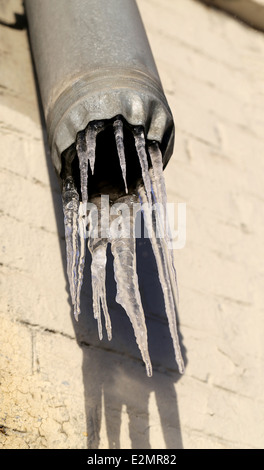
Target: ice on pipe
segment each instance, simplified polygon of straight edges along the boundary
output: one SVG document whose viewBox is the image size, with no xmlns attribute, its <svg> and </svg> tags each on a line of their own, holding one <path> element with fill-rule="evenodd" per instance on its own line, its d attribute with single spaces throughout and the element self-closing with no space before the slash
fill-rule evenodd
<svg viewBox="0 0 264 470">
<path fill-rule="evenodd" d="M 76 150 L 78 155 L 80 172 L 81 191 L 82 197 L 82 202 L 85 203 L 88 201 L 88 169 L 89 163 L 93 175 L 94 171 L 95 159 L 96 143 L 96 139 L 98 134 L 104 127 L 104 123 L 100 121 L 88 125 L 86 131 L 82 131 L 77 134 L 76 143 Z"/>
<path fill-rule="evenodd" d="M 170 236 L 170 229 L 166 210 L 167 198 L 165 182 L 163 171 L 162 155 L 159 146 L 157 142 L 153 142 L 148 145 L 148 150 L 152 166 L 150 171 L 152 184 L 152 189 L 154 200 L 157 204 L 155 215 L 148 205 L 144 189 L 141 185 L 139 189 L 140 199 L 144 207 L 143 211 L 147 227 L 152 232 L 151 243 L 157 265 L 159 278 L 163 292 L 166 312 L 174 347 L 176 361 L 182 374 L 184 370 L 184 365 L 181 353 L 177 330 L 176 318 L 176 314 L 178 306 L 178 291 L 176 271 L 173 258 L 173 251 L 169 248 Z M 159 233 L 163 233 L 161 237 L 154 236 Z M 159 203 L 161 204 L 162 209 L 159 213 Z"/>
<path fill-rule="evenodd" d="M 105 125 L 103 121 L 96 121 L 87 126 L 87 127 L 85 135 L 86 146 L 87 150 L 87 156 L 91 169 L 92 175 L 94 172 L 96 149 L 96 139 L 98 134 L 104 129 Z"/>
<path fill-rule="evenodd" d="M 92 279 L 93 301 L 94 316 L 98 323 L 98 327 L 99 337 L 101 340 L 103 338 L 101 317 L 101 306 L 104 314 L 108 340 L 111 340 L 112 336 L 112 331 L 111 322 L 107 306 L 106 293 L 106 276 L 105 272 L 106 268 L 107 256 L 106 257 L 107 242 L 101 242 L 92 253 L 91 273 Z"/>
<path fill-rule="evenodd" d="M 149 355 L 148 348 L 147 331 L 144 313 L 139 291 L 138 278 L 136 268 L 136 254 L 135 237 L 133 236 L 123 238 L 115 238 L 111 239 L 111 249 L 114 259 L 114 273 L 117 289 L 116 301 L 124 308 L 132 324 L 138 346 L 141 352 L 142 357 L 146 367 L 147 375 L 152 376 L 152 367 Z"/>
<path fill-rule="evenodd" d="M 148 145 L 148 150 L 152 166 L 150 172 L 152 184 L 152 190 L 155 202 L 158 210 L 160 203 L 162 208 L 161 213 L 157 212 L 157 218 L 160 214 L 160 223 L 162 226 L 164 239 L 165 237 L 164 250 L 168 257 L 168 262 L 170 266 L 170 272 L 173 277 L 172 281 L 175 287 L 175 294 L 177 298 L 177 305 L 179 301 L 176 268 L 175 270 L 173 255 L 173 250 L 169 248 L 169 244 L 171 240 L 170 226 L 168 222 L 167 205 L 167 196 L 164 176 L 163 171 L 163 166 L 162 155 L 159 146 L 158 142 L 153 142 Z"/>
<path fill-rule="evenodd" d="M 78 236 L 79 244 L 79 259 L 77 271 L 76 299 L 74 306 L 74 315 L 77 321 L 80 313 L 81 313 L 80 304 L 80 300 L 81 290 L 83 282 L 83 277 L 85 264 L 86 252 L 86 229 L 85 222 L 86 204 L 80 201 L 79 207 L 78 220 L 78 224 L 79 238 Z"/>
<path fill-rule="evenodd" d="M 150 205 L 152 202 L 151 181 L 150 179 L 148 161 L 146 150 L 146 145 L 144 133 L 143 129 L 141 127 L 137 128 L 134 129 L 134 133 L 135 145 L 140 164 L 141 165 L 142 175 L 143 180 L 146 191 L 148 202 Z"/>
<path fill-rule="evenodd" d="M 126 179 L 126 163 L 124 146 L 123 127 L 123 123 L 121 119 L 116 119 L 113 124 L 114 131 L 117 149 L 121 169 L 126 193 L 128 193 L 128 191 Z"/>
<path fill-rule="evenodd" d="M 80 176 L 81 187 L 82 201 L 84 203 L 88 201 L 88 165 L 89 159 L 88 155 L 87 148 L 83 132 L 79 132 L 77 136 L 76 148 L 79 160 Z"/>
<path fill-rule="evenodd" d="M 113 257 L 114 276 L 117 290 L 116 295 L 116 302 L 120 304 L 124 309 L 128 316 L 132 325 L 138 346 L 145 364 L 148 377 L 152 375 L 152 368 L 148 348 L 148 344 L 147 331 L 144 312 L 139 291 L 138 277 L 136 267 L 136 241 L 134 231 L 135 229 L 133 204 L 138 201 L 134 195 L 129 195 L 119 198 L 110 211 L 112 216 L 119 215 L 112 222 L 109 234 L 109 240 Z"/>
<path fill-rule="evenodd" d="M 103 334 L 101 316 L 101 309 L 103 310 L 108 340 L 112 340 L 112 329 L 110 316 L 108 311 L 106 295 L 106 274 L 107 252 L 108 239 L 102 238 L 88 237 L 87 242 L 92 259 L 91 266 L 91 279 L 92 285 L 93 305 L 94 317 L 97 321 L 98 325 L 98 334 L 101 341 L 103 337 Z M 91 230 L 96 229 L 95 225 L 98 221 L 97 215 L 93 218 L 93 213 L 91 210 L 90 217 L 90 224 Z"/>
<path fill-rule="evenodd" d="M 147 230 L 153 235 L 150 238 L 152 248 L 156 262 L 160 282 L 163 293 L 166 313 L 175 353 L 175 357 L 180 373 L 184 373 L 184 365 L 181 353 L 177 329 L 176 318 L 177 306 L 178 302 L 177 287 L 175 283 L 173 268 L 171 262 L 171 258 L 168 254 L 168 246 L 165 237 L 160 237 L 156 235 L 161 230 L 158 226 L 159 222 L 158 218 L 148 203 L 144 187 L 142 185 L 139 189 L 139 194 L 142 205 L 142 209 Z"/>
<path fill-rule="evenodd" d="M 96 139 L 99 132 L 105 128 L 105 122 L 98 121 L 89 124 L 86 129 L 77 135 L 76 149 L 80 172 L 80 195 L 75 186 L 72 176 L 65 179 L 63 189 L 63 204 L 65 229 L 67 264 L 67 271 L 75 318 L 80 314 L 80 294 L 82 285 L 86 251 L 87 246 L 91 254 L 91 278 L 94 316 L 97 321 L 99 338 L 103 339 L 102 311 L 108 339 L 112 338 L 111 321 L 107 306 L 106 281 L 107 247 L 110 243 L 113 259 L 114 275 L 117 289 L 116 300 L 125 310 L 131 322 L 135 336 L 148 376 L 152 376 L 152 367 L 148 349 L 148 338 L 144 312 L 140 294 L 136 265 L 136 248 L 134 226 L 135 212 L 129 211 L 129 223 L 132 228 L 129 236 L 107 228 L 109 217 L 103 218 L 105 208 L 97 202 L 87 218 L 87 203 L 89 206 L 88 163 L 93 175 L 96 158 Z M 113 120 L 112 127 L 116 145 L 116 152 L 123 179 L 125 194 L 119 199 L 131 209 L 135 201 L 140 202 L 146 226 L 150 235 L 150 241 L 156 262 L 158 275 L 163 293 L 165 308 L 179 371 L 183 373 L 184 369 L 177 329 L 176 315 L 178 304 L 177 283 L 172 251 L 169 246 L 170 236 L 169 227 L 166 223 L 166 206 L 167 200 L 161 151 L 157 142 L 146 142 L 143 127 L 129 128 L 133 134 L 135 148 L 142 176 L 132 194 L 127 185 L 126 172 L 126 155 L 122 120 L 118 117 Z M 98 217 L 103 221 L 100 234 L 98 230 Z M 125 220 L 121 210 L 120 221 Z M 119 226 L 116 218 L 114 227 Z M 110 212 L 114 208 L 110 205 Z"/>
<path fill-rule="evenodd" d="M 74 306 L 76 302 L 77 283 L 78 275 L 79 251 L 78 221 L 79 211 L 79 196 L 74 184 L 72 177 L 68 177 L 64 183 L 62 195 L 64 218 L 65 234 L 66 247 L 67 265 L 67 271 L 69 282 L 71 298 Z"/>
</svg>

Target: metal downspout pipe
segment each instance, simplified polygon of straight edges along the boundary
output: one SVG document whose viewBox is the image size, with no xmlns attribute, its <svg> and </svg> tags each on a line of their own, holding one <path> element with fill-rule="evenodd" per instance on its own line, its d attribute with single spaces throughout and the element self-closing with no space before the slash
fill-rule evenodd
<svg viewBox="0 0 264 470">
<path fill-rule="evenodd" d="M 163 164 L 166 165 L 172 153 L 174 140 L 174 128 L 172 115 L 165 96 L 141 18 L 135 0 L 25 0 L 25 4 L 32 50 L 38 79 L 53 164 L 58 174 L 61 174 L 61 154 L 75 142 L 77 133 L 85 128 L 90 121 L 105 120 L 120 115 L 132 126 L 143 125 L 147 139 L 159 142 L 163 157 Z"/>
</svg>

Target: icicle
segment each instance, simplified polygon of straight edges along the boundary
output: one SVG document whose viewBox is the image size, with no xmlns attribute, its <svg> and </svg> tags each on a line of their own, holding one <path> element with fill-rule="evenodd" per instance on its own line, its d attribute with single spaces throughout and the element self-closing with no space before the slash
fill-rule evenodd
<svg viewBox="0 0 264 470">
<path fill-rule="evenodd" d="M 81 188 L 82 200 L 83 203 L 86 203 L 88 199 L 88 163 L 89 157 L 87 149 L 87 146 L 84 138 L 84 134 L 83 132 L 79 132 L 77 136 L 76 149 L 79 161 L 80 173 Z"/>
<path fill-rule="evenodd" d="M 102 131 L 105 127 L 105 125 L 103 121 L 98 121 L 90 123 L 89 124 L 86 129 L 85 140 L 86 138 L 86 144 L 87 148 L 88 158 L 90 165 L 92 174 L 94 174 L 95 159 L 96 153 L 96 140 L 98 133 Z"/>
<path fill-rule="evenodd" d="M 80 313 L 80 296 L 83 279 L 83 274 L 85 261 L 86 251 L 85 235 L 86 205 L 88 201 L 88 163 L 89 161 L 92 173 L 94 173 L 96 142 L 97 135 L 104 127 L 104 123 L 100 121 L 89 124 L 85 132 L 78 132 L 77 139 L 76 148 L 79 161 L 81 186 L 82 202 L 80 206 L 79 221 L 80 258 L 78 266 L 78 276 L 77 283 L 76 300 L 74 308 L 74 314 L 77 320 Z"/>
<path fill-rule="evenodd" d="M 126 179 L 126 163 L 124 147 L 123 132 L 123 123 L 120 119 L 116 119 L 113 124 L 114 131 L 117 149 L 121 169 L 124 183 L 125 187 L 126 193 L 128 193 L 128 191 Z"/>
<path fill-rule="evenodd" d="M 164 250 L 168 255 L 169 259 L 170 271 L 173 277 L 173 282 L 175 282 L 177 298 L 177 303 L 178 305 L 179 298 L 176 269 L 174 265 L 173 252 L 169 247 L 169 242 L 171 239 L 170 229 L 169 224 L 167 212 L 167 196 L 164 176 L 163 171 L 163 165 L 162 154 L 160 150 L 158 142 L 153 142 L 148 145 L 148 151 L 151 159 L 152 167 L 150 172 L 153 176 L 151 179 L 155 202 L 161 203 L 163 208 L 163 217 L 159 224 L 163 224 L 163 231 L 165 239 Z M 158 216 L 158 210 L 157 213 Z"/>
<path fill-rule="evenodd" d="M 78 222 L 79 198 L 78 193 L 74 185 L 72 177 L 68 177 L 65 181 L 62 196 L 64 216 L 66 246 L 67 268 L 68 280 L 69 278 L 70 291 L 73 305 L 75 305 L 77 288 L 77 270 L 79 258 Z"/>
<path fill-rule="evenodd" d="M 139 189 L 140 200 L 142 201 L 144 217 L 148 231 L 150 232 L 152 228 L 152 235 L 150 239 L 154 255 L 156 260 L 159 278 L 164 296 L 165 308 L 168 320 L 170 332 L 172 337 L 176 361 L 178 365 L 180 373 L 183 373 L 184 369 L 184 365 L 183 361 L 178 337 L 176 319 L 177 297 L 175 290 L 176 287 L 173 282 L 166 252 L 167 250 L 165 238 L 159 238 L 156 236 L 157 230 L 157 220 L 152 212 L 152 208 L 148 205 L 146 195 L 142 185 Z"/>
<path fill-rule="evenodd" d="M 74 307 L 74 316 L 78 322 L 78 317 L 81 312 L 80 307 L 80 299 L 81 289 L 83 282 L 83 275 L 85 263 L 86 251 L 86 232 L 85 234 L 86 226 L 85 228 L 86 220 L 86 204 L 81 202 L 79 206 L 79 224 L 78 222 L 79 230 L 79 259 L 77 273 L 77 282 L 76 297 L 76 301 Z"/>
<path fill-rule="evenodd" d="M 103 122 L 99 121 L 92 123 L 88 124 L 86 130 L 78 133 L 77 138 L 76 145 L 76 149 L 79 161 L 80 173 L 81 186 L 82 202 L 85 203 L 88 201 L 88 161 L 90 164 L 92 175 L 94 172 L 95 159 L 96 153 L 96 138 L 99 132 L 104 129 L 105 126 Z"/>
<path fill-rule="evenodd" d="M 167 199 L 166 194 L 166 190 L 164 177 L 163 172 L 163 161 L 161 152 L 159 148 L 158 142 L 153 142 L 148 145 L 148 151 L 150 156 L 153 172 L 154 178 L 153 178 L 156 188 L 156 196 L 157 200 L 162 204 L 165 209 L 166 207 Z"/>
<path fill-rule="evenodd" d="M 152 368 L 148 350 L 148 346 L 147 331 L 145 321 L 144 313 L 140 297 L 136 267 L 135 238 L 131 235 L 130 237 L 111 240 L 111 249 L 114 259 L 114 273 L 117 286 L 117 290 L 116 301 L 122 305 L 126 312 L 132 324 L 138 346 L 141 352 L 142 357 L 146 367 L 147 375 L 152 376 Z"/>
<path fill-rule="evenodd" d="M 106 284 L 106 266 L 107 258 L 106 253 L 107 245 L 107 241 L 103 239 L 104 240 L 100 240 L 100 244 L 96 247 L 92 253 L 92 259 L 91 270 L 92 280 L 93 302 L 94 316 L 97 320 L 98 324 L 99 339 L 103 338 L 102 330 L 101 315 L 101 305 L 104 315 L 105 321 L 105 325 L 107 333 L 108 340 L 111 340 L 112 336 L 112 331 L 111 322 L 107 306 L 106 293 L 105 282 Z"/>
<path fill-rule="evenodd" d="M 152 204 L 151 186 L 151 182 L 149 174 L 148 162 L 146 150 L 146 145 L 145 140 L 144 133 L 142 129 L 137 127 L 138 128 L 134 128 L 134 133 L 135 145 L 140 163 L 142 171 L 142 176 L 147 195 L 148 203 Z"/>
<path fill-rule="evenodd" d="M 90 229 L 90 235 L 87 242 L 92 258 L 91 269 L 93 304 L 94 317 L 97 321 L 98 325 L 98 331 L 100 340 L 103 338 L 101 316 L 101 305 L 104 315 L 108 340 L 111 340 L 112 336 L 112 331 L 111 322 L 108 310 L 106 296 L 106 268 L 107 258 L 106 253 L 108 242 L 107 238 L 98 238 L 98 212 L 96 206 L 94 206 L 89 215 Z"/>
</svg>

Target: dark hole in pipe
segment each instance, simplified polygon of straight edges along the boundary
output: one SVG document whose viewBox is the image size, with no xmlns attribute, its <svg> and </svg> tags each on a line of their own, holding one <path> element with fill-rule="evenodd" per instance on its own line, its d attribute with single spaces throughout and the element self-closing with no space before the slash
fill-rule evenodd
<svg viewBox="0 0 264 470">
<path fill-rule="evenodd" d="M 114 135 L 113 124 L 116 117 L 110 120 L 104 121 L 105 125 L 105 129 L 98 133 L 96 140 L 96 156 L 95 161 L 94 174 L 92 174 L 90 166 L 88 170 L 88 182 L 89 200 L 102 194 L 109 195 L 110 200 L 114 201 L 126 194 Z M 121 116 L 117 117 L 123 121 L 124 144 L 126 161 L 126 174 L 128 193 L 132 194 L 135 192 L 138 182 L 142 180 L 142 173 L 140 164 L 136 150 L 133 132 L 133 127 L 126 122 Z M 62 163 L 61 180 L 64 181 L 67 177 L 72 176 L 81 201 L 80 174 L 79 161 L 77 155 L 75 143 L 62 153 L 61 159 Z"/>
</svg>

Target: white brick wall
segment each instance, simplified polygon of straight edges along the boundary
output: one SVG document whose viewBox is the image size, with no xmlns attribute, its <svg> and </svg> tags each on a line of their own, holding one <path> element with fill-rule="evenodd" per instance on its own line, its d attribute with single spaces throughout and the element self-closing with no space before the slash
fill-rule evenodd
<svg viewBox="0 0 264 470">
<path fill-rule="evenodd" d="M 65 271 L 63 229 L 59 190 L 50 162 L 46 156 L 26 33 L 0 26 L 0 58 L 1 240 L 0 366 L 1 372 L 0 416 L 0 446 L 4 448 L 111 448 L 263 448 L 263 288 L 263 165 L 264 144 L 262 129 L 264 119 L 263 60 L 263 35 L 195 1 L 138 0 L 139 5 L 164 87 L 175 118 L 176 134 L 175 152 L 165 172 L 169 202 L 187 202 L 187 242 L 185 248 L 175 252 L 180 294 L 180 328 L 187 359 L 186 374 L 179 378 L 174 360 L 168 328 L 161 312 L 146 297 L 153 276 L 151 260 L 145 264 L 143 291 L 149 309 L 147 318 L 154 371 L 152 379 L 147 378 L 129 322 L 112 302 L 114 339 L 110 344 L 105 338 L 100 344 L 92 315 L 89 281 L 84 290 L 83 303 L 86 307 L 78 324 L 72 321 Z M 12 21 L 11 10 L 21 12 L 20 1 L 0 2 L 0 17 Z"/>
</svg>

